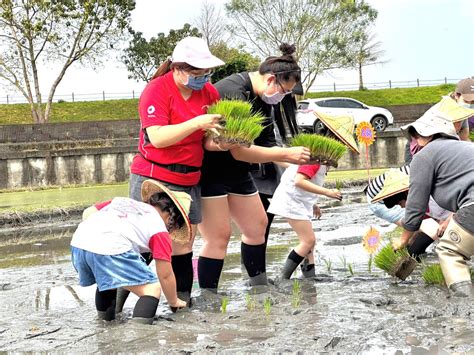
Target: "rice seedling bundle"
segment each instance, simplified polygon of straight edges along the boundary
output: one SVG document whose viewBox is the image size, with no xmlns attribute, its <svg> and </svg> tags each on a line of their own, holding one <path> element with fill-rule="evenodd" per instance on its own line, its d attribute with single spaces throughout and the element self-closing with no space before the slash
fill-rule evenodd
<svg viewBox="0 0 474 355">
<path fill-rule="evenodd" d="M 249 102 L 234 100 L 221 100 L 209 107 L 207 113 L 212 114 L 218 114 L 222 115 L 222 119 L 220 123 L 224 128 L 217 130 L 217 132 L 209 131 L 213 135 L 216 142 L 221 142 L 233 144 L 238 144 L 246 146 L 250 146 L 261 133 L 264 128 L 263 123 L 265 119 L 264 115 L 252 113 L 252 106 Z"/>
<path fill-rule="evenodd" d="M 346 146 L 342 143 L 334 139 L 318 135 L 303 133 L 297 135 L 292 139 L 291 144 L 293 146 L 303 146 L 309 149 L 311 153 L 310 163 L 317 163 L 337 167 L 338 161 L 344 154 L 346 151 Z"/>
<path fill-rule="evenodd" d="M 425 265 L 423 270 L 422 273 L 422 277 L 425 283 L 429 285 L 445 285 L 445 281 L 441 268 L 440 264 L 432 264 L 430 265 Z"/>
<path fill-rule="evenodd" d="M 412 258 L 409 254 L 407 249 L 405 248 L 396 251 L 392 248 L 391 244 L 386 244 L 374 258 L 374 262 L 377 267 L 387 272 L 390 276 L 395 276 L 403 280 L 404 280 L 409 276 L 416 266 L 416 260 Z"/>
</svg>

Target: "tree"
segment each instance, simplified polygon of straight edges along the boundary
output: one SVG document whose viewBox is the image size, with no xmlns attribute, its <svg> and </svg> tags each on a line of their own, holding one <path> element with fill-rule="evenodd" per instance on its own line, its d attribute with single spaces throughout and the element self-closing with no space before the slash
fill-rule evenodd
<svg viewBox="0 0 474 355">
<path fill-rule="evenodd" d="M 221 10 L 214 5 L 205 0 L 202 4 L 200 13 L 194 21 L 196 26 L 202 34 L 202 37 L 205 39 L 209 46 L 215 45 L 224 40 L 224 35 L 226 32 L 226 28 L 224 15 Z"/>
<path fill-rule="evenodd" d="M 216 56 L 225 62 L 225 65 L 216 68 L 212 77 L 212 81 L 216 82 L 232 74 L 247 71 L 253 71 L 257 69 L 260 63 L 260 58 L 253 56 L 241 48 L 229 48 L 225 42 L 221 41 L 211 46 L 211 52 Z"/>
<path fill-rule="evenodd" d="M 12 85 L 23 94 L 28 101 L 34 122 L 41 123 L 48 121 L 51 111 L 51 105 L 56 89 L 69 67 L 76 62 L 96 64 L 126 35 L 131 12 L 135 6 L 135 0 L 1 0 L 0 5 L 0 38 L 2 39 L 0 47 L 0 78 Z M 50 88 L 45 107 L 40 90 L 39 68 L 41 64 L 47 62 L 53 64 L 58 68 L 57 75 Z"/>
<path fill-rule="evenodd" d="M 232 21 L 228 28 L 235 37 L 243 40 L 264 57 L 274 54 L 276 50 L 282 42 L 292 43 L 296 46 L 295 56 L 302 68 L 303 75 L 302 79 L 306 93 L 314 82 L 318 74 L 326 70 L 349 67 L 352 62 L 350 56 L 354 47 L 360 39 L 356 34 L 369 26 L 376 18 L 377 12 L 362 0 L 230 0 L 226 5 L 226 11 Z"/>
<path fill-rule="evenodd" d="M 185 24 L 182 29 L 174 30 L 170 30 L 168 36 L 163 33 L 158 33 L 156 37 L 153 37 L 148 41 L 143 37 L 141 32 L 133 33 L 133 37 L 129 44 L 129 47 L 125 50 L 125 54 L 122 56 L 122 60 L 125 64 L 129 73 L 128 79 L 134 79 L 138 81 L 150 81 L 156 68 L 163 62 L 171 56 L 174 48 L 180 40 L 188 36 L 201 37 L 199 30 L 189 24 Z"/>
<path fill-rule="evenodd" d="M 359 74 L 359 90 L 364 90 L 362 68 L 369 65 L 386 63 L 386 61 L 380 59 L 386 53 L 381 47 L 382 43 L 379 41 L 375 41 L 375 34 L 370 34 L 364 33 L 361 35 L 361 39 L 355 49 L 354 55 L 352 56 L 353 60 L 353 66 L 358 70 Z"/>
</svg>

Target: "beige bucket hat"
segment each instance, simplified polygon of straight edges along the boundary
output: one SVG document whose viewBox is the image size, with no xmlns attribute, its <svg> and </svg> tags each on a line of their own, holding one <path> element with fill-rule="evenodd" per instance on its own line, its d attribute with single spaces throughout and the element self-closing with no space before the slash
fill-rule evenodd
<svg viewBox="0 0 474 355">
<path fill-rule="evenodd" d="M 409 190 L 409 175 L 403 172 L 398 169 L 391 169 L 385 173 L 385 178 L 384 185 L 381 191 L 372 199 L 371 203 L 375 203 L 382 200 L 386 198 L 397 194 L 401 192 Z"/>
<path fill-rule="evenodd" d="M 428 137 L 436 134 L 440 134 L 449 138 L 459 139 L 454 126 L 453 122 L 461 121 L 473 115 L 473 110 L 459 106 L 455 101 L 448 97 L 443 99 L 428 110 L 418 119 L 412 123 L 401 127 L 402 131 L 411 136 L 410 129 L 411 128 L 415 129 L 418 134 L 424 137 Z"/>
<path fill-rule="evenodd" d="M 153 194 L 160 192 L 164 192 L 170 197 L 181 213 L 186 223 L 179 229 L 172 231 L 170 234 L 171 239 L 177 243 L 184 244 L 190 241 L 192 234 L 191 224 L 188 216 L 192 199 L 191 199 L 190 195 L 184 192 L 176 191 L 172 191 L 156 180 L 148 179 L 143 182 L 141 190 L 142 201 L 148 202 Z"/>
<path fill-rule="evenodd" d="M 315 112 L 315 115 L 345 144 L 353 151 L 358 154 L 360 154 L 357 144 L 354 138 L 355 126 L 353 117 L 348 115 L 334 116 L 330 115 L 320 112 Z"/>
</svg>

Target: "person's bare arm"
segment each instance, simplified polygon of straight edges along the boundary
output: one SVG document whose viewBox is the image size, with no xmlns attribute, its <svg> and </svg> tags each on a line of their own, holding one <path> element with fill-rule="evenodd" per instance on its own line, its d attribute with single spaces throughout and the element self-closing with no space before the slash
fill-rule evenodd
<svg viewBox="0 0 474 355">
<path fill-rule="evenodd" d="M 152 145 L 157 148 L 162 148 L 174 145 L 188 136 L 198 130 L 217 128 L 221 128 L 218 121 L 221 119 L 221 115 L 209 114 L 204 114 L 179 124 L 168 125 L 164 126 L 151 126 L 145 129 Z"/>
<path fill-rule="evenodd" d="M 186 302 L 182 301 L 177 297 L 176 286 L 176 281 L 174 273 L 170 262 L 163 260 L 155 259 L 156 269 L 157 274 L 160 282 L 161 288 L 170 306 L 170 307 L 181 308 L 186 306 Z"/>
<path fill-rule="evenodd" d="M 313 183 L 308 179 L 308 177 L 303 174 L 297 173 L 295 177 L 295 186 L 309 192 L 320 195 L 323 195 L 334 199 L 341 200 L 342 196 L 341 192 L 337 189 L 328 189 Z"/>
<path fill-rule="evenodd" d="M 288 148 L 274 147 L 264 147 L 253 145 L 248 148 L 244 147 L 239 147 L 231 149 L 230 151 L 234 159 L 251 163 L 264 163 L 276 161 L 297 164 L 304 164 L 308 162 L 310 157 L 310 153 L 308 149 L 304 147 L 292 147 Z"/>
</svg>

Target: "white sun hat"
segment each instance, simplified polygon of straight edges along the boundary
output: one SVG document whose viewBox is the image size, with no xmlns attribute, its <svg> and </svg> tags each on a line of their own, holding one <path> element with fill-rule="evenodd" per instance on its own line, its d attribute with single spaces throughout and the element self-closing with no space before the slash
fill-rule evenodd
<svg viewBox="0 0 474 355">
<path fill-rule="evenodd" d="M 173 51 L 171 58 L 172 62 L 183 62 L 200 69 L 205 69 L 217 67 L 225 64 L 222 60 L 218 58 L 211 53 L 205 40 L 197 37 L 186 37 L 178 42 Z"/>
</svg>

